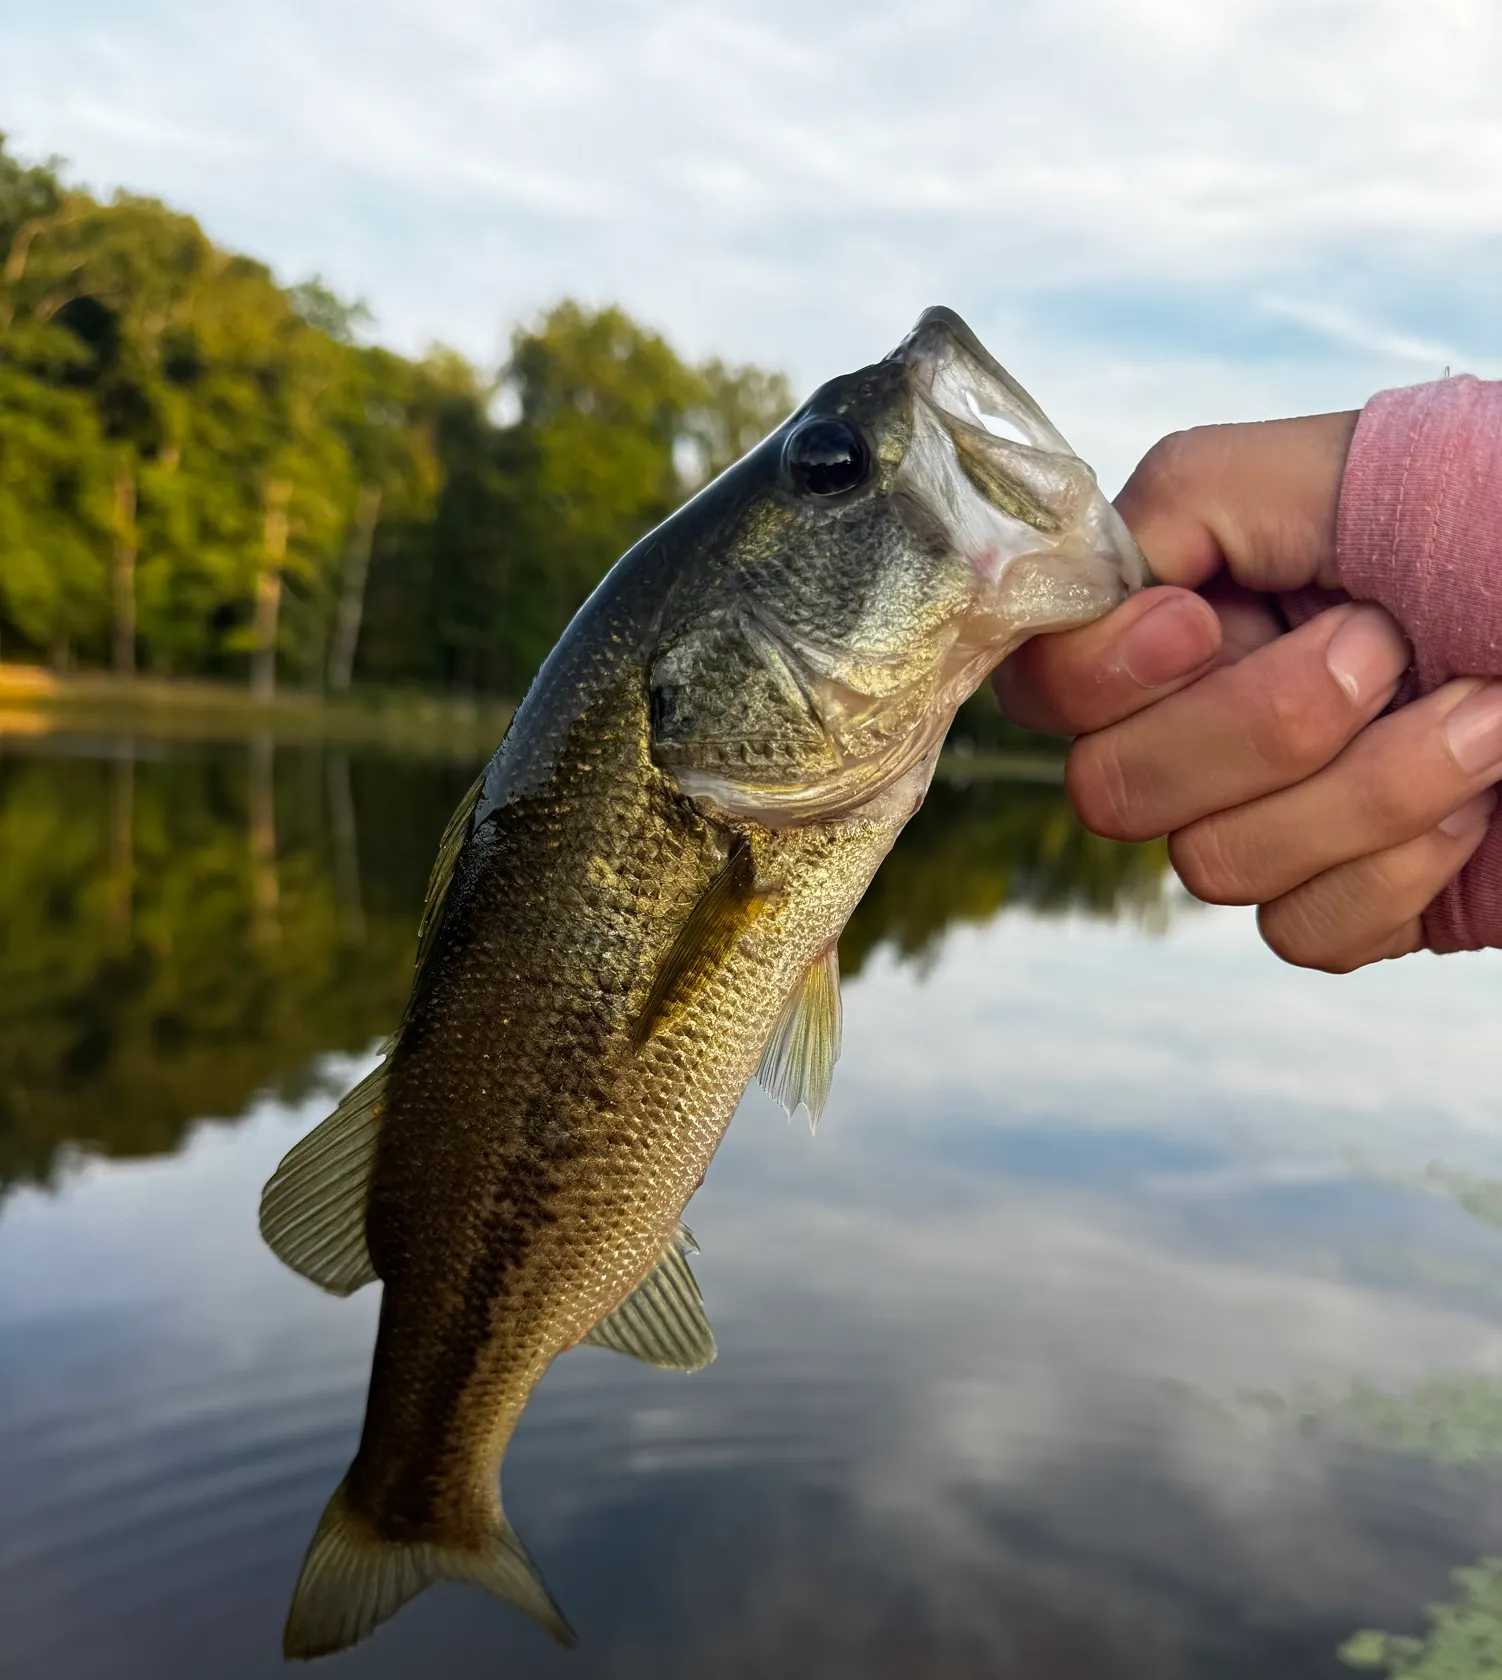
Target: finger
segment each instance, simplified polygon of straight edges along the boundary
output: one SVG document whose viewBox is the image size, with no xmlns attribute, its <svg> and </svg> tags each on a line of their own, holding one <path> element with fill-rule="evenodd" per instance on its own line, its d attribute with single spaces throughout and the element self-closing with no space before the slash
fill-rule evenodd
<svg viewBox="0 0 1502 1680">
<path fill-rule="evenodd" d="M 1214 812 L 1173 834 L 1169 846 L 1174 867 L 1192 894 L 1210 903 L 1261 904 L 1340 864 L 1417 838 L 1502 777 L 1502 684 L 1462 678 L 1364 729 L 1328 767 L 1294 786 L 1231 809 Z"/>
<path fill-rule="evenodd" d="M 1172 434 L 1148 451 L 1115 502 L 1161 581 L 1195 588 L 1224 566 L 1244 586 L 1266 594 L 1314 583 L 1336 584 L 1335 543 L 1340 479 L 1359 415 L 1349 412 L 1257 423 L 1202 427 Z"/>
<path fill-rule="evenodd" d="M 1234 664 L 1289 631 L 1288 623 L 1275 608 L 1270 597 L 1258 594 L 1232 582 L 1227 574 L 1221 573 L 1199 592 L 1216 613 L 1221 625 L 1222 640 L 1219 663 Z"/>
<path fill-rule="evenodd" d="M 1302 780 L 1322 769 L 1390 699 L 1411 654 L 1394 621 L 1378 607 L 1364 604 L 1332 609 L 1233 665 L 1218 669 L 1145 711 L 1076 741 L 1066 764 L 1066 784 L 1078 814 L 1091 830 L 1114 839 L 1141 840 L 1183 828 L 1212 812 L 1236 806 Z"/>
<path fill-rule="evenodd" d="M 1259 909 L 1258 926 L 1269 947 L 1289 964 L 1342 974 L 1375 961 L 1423 948 L 1422 914 L 1426 908 L 1469 859 L 1486 833 L 1496 799 L 1488 793 L 1477 797 L 1440 827 L 1416 839 L 1332 869 Z"/>
<path fill-rule="evenodd" d="M 1177 589 L 1155 588 L 1139 592 L 1103 619 L 1071 631 L 1032 638 L 998 667 L 992 682 L 1005 715 L 1021 727 L 1059 734 L 1078 734 L 1112 724 L 1183 686 L 1213 665 L 1221 644 L 1221 628 L 1214 610 L 1193 593 Z"/>
</svg>

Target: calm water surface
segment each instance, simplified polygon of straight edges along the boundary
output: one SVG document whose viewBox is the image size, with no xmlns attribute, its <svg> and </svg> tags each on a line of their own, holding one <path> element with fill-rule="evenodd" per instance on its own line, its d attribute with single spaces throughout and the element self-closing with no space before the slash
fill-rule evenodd
<svg viewBox="0 0 1502 1680">
<path fill-rule="evenodd" d="M 662 1677 L 1189 1677 L 1496 1676 L 1501 1625 L 1502 1461 L 1502 1134 L 1496 959 L 1414 960 L 1343 980 L 1293 974 L 1261 951 L 1247 915 L 1183 907 L 1153 850 L 1109 847 L 1078 832 L 1053 788 L 983 784 L 937 788 L 849 929 L 846 1053 L 817 1139 L 752 1091 L 690 1212 L 719 1361 L 695 1377 L 658 1373 L 592 1349 L 561 1358 L 535 1396 L 507 1463 L 506 1507 L 582 1637 L 574 1654 L 471 1588 L 437 1586 L 330 1673 Z M 438 833 L 469 777 L 458 770 L 255 745 L 211 752 L 102 741 L 0 750 L 0 1672 L 9 1677 L 275 1676 L 281 1623 L 304 1545 L 356 1442 L 377 1298 L 325 1299 L 259 1246 L 256 1196 L 280 1155 L 364 1069 L 401 1008 L 423 883 Z"/>
</svg>

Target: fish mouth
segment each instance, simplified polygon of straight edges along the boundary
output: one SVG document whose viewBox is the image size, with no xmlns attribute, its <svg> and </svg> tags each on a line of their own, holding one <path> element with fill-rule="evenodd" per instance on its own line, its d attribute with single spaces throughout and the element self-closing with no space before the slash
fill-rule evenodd
<svg viewBox="0 0 1502 1680">
<path fill-rule="evenodd" d="M 950 308 L 927 308 L 892 357 L 905 367 L 914 397 L 913 434 L 901 475 L 905 485 L 949 531 L 1003 609 L 1001 579 L 1026 559 L 1033 574 L 1042 562 L 1054 573 L 1060 616 L 1050 617 L 1039 596 L 1024 613 L 1026 634 L 1086 620 L 1153 580 L 1144 555 L 1085 463 L 1024 388 L 996 360 L 964 320 Z"/>
</svg>

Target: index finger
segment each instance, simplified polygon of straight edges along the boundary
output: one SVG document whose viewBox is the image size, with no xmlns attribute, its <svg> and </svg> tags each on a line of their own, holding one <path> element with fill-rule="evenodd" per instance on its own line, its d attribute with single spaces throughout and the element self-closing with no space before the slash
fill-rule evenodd
<svg viewBox="0 0 1502 1680">
<path fill-rule="evenodd" d="M 1224 566 L 1239 585 L 1266 594 L 1315 584 L 1335 585 L 1337 523 L 1340 483 L 1359 415 L 1353 411 L 1260 422 L 1198 427 L 1166 436 L 1147 453 L 1115 501 L 1160 581 L 1197 589 Z"/>
</svg>

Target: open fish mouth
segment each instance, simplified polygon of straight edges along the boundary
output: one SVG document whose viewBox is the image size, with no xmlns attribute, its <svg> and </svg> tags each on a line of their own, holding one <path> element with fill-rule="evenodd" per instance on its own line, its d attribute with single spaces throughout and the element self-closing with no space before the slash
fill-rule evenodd
<svg viewBox="0 0 1502 1680">
<path fill-rule="evenodd" d="M 1092 469 L 1081 460 L 1031 396 L 998 363 L 964 321 L 948 307 L 928 308 L 893 356 L 905 365 L 914 395 L 913 436 L 902 471 L 903 483 L 947 528 L 995 599 L 981 602 L 982 610 L 1003 607 L 1002 579 L 1020 559 L 1047 560 L 1056 576 L 1064 566 L 1074 572 L 1079 617 L 1096 615 L 1102 596 L 1119 598 L 1152 581 L 1145 558 L 1111 503 L 1101 492 Z M 1029 629 L 1052 628 L 1074 616 L 1066 608 L 1066 617 L 1031 623 Z"/>
<path fill-rule="evenodd" d="M 1036 448 L 1069 455 L 1075 453 L 1027 392 L 1004 370 L 960 316 L 944 306 L 927 308 L 894 355 L 906 364 L 928 403 L 959 421 L 992 429 L 988 421 Z"/>
</svg>

